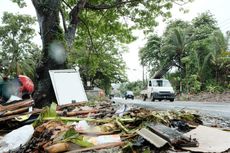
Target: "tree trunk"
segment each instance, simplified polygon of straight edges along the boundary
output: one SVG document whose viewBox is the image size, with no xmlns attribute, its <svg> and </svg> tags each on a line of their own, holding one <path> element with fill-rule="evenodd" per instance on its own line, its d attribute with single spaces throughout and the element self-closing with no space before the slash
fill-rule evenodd
<svg viewBox="0 0 230 153">
<path fill-rule="evenodd" d="M 35 101 L 35 106 L 39 108 L 50 105 L 53 101 L 57 101 L 56 100 L 54 92 L 49 74 L 49 70 L 62 69 L 64 69 L 66 66 L 65 60 L 61 62 L 56 60 L 51 56 L 50 50 L 51 52 L 50 45 L 53 43 L 64 46 L 63 42 L 64 34 L 60 27 L 59 12 L 60 7 L 61 3 L 61 0 L 39 0 L 41 1 L 36 0 L 32 0 L 34 6 L 36 10 L 40 29 L 40 33 L 42 41 L 42 57 L 41 61 L 37 64 L 36 71 L 36 80 L 35 84 L 36 84 L 35 92 L 33 96 L 33 97 Z M 56 51 L 58 50 L 53 50 Z"/>
</svg>

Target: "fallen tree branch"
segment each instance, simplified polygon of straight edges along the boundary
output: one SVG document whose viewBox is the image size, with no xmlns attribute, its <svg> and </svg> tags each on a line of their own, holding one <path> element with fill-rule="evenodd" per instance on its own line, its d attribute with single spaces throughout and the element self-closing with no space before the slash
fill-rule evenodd
<svg viewBox="0 0 230 153">
<path fill-rule="evenodd" d="M 120 128 L 121 127 L 126 133 L 129 133 L 129 130 L 125 127 L 123 126 L 121 122 L 119 122 L 118 118 L 116 118 L 116 122 Z"/>
</svg>

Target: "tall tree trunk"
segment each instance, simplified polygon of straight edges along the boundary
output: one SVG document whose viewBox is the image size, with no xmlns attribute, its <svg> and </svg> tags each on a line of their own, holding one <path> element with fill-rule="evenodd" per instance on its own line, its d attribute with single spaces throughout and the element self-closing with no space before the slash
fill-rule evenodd
<svg viewBox="0 0 230 153">
<path fill-rule="evenodd" d="M 80 22 L 79 14 L 84 8 L 86 4 L 87 0 L 79 0 L 70 12 L 69 16 L 70 16 L 69 26 L 65 31 L 65 36 L 60 26 L 59 12 L 60 12 L 62 0 L 32 0 L 34 6 L 36 10 L 37 14 L 38 21 L 40 29 L 40 33 L 43 47 L 42 52 L 42 57 L 41 62 L 37 64 L 36 71 L 36 89 L 33 97 L 35 101 L 35 106 L 39 108 L 46 106 L 49 106 L 52 102 L 56 100 L 54 92 L 49 74 L 49 70 L 65 69 L 67 64 L 65 60 L 61 59 L 61 62 L 53 57 L 52 54 L 59 54 L 60 48 L 59 49 L 56 47 L 62 47 L 64 50 L 64 46 L 68 46 L 68 49 L 71 49 L 75 38 L 75 34 L 77 27 Z M 51 49 L 53 45 L 56 45 L 55 49 Z M 68 44 L 64 44 L 65 41 Z M 63 54 L 60 55 L 63 57 Z"/>
<path fill-rule="evenodd" d="M 32 1 L 37 13 L 37 16 L 40 28 L 40 33 L 42 41 L 42 57 L 41 61 L 37 64 L 36 71 L 36 89 L 33 97 L 35 101 L 35 106 L 39 108 L 46 106 L 51 104 L 51 102 L 56 100 L 51 81 L 49 74 L 49 70 L 60 69 L 64 69 L 66 66 L 65 62 L 61 62 L 61 63 L 57 61 L 52 57 L 50 55 L 50 48 L 52 43 L 57 43 L 64 46 L 63 41 L 64 34 L 60 27 L 59 12 L 60 7 L 61 3 L 61 0 L 39 0 L 41 1 L 36 0 L 32 0 Z"/>
</svg>

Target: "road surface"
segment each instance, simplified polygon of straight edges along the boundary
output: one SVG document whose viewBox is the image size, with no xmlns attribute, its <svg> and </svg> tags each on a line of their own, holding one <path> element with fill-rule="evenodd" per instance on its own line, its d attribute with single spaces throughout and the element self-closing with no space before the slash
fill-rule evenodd
<svg viewBox="0 0 230 153">
<path fill-rule="evenodd" d="M 116 103 L 118 103 L 134 105 L 145 108 L 150 108 L 162 110 L 183 110 L 181 109 L 188 110 L 197 110 L 199 113 L 212 116 L 218 117 L 222 117 L 228 119 L 230 119 L 230 102 L 200 102 L 182 101 L 176 101 L 172 102 L 164 101 L 158 102 L 160 101 L 151 102 L 151 101 L 133 100 L 127 100 L 120 98 L 116 98 L 116 97 L 112 100 Z"/>
</svg>

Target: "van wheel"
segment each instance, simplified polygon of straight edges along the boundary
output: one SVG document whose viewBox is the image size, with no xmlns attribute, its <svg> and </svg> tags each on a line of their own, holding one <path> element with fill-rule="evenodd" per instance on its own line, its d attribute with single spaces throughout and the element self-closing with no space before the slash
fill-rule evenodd
<svg viewBox="0 0 230 153">
<path fill-rule="evenodd" d="M 152 100 L 154 103 L 155 99 L 156 98 L 152 98 L 151 102 Z"/>
<path fill-rule="evenodd" d="M 162 99 L 159 99 L 160 102 Z"/>
<path fill-rule="evenodd" d="M 170 102 L 173 102 L 174 100 L 175 99 L 170 99 Z"/>
</svg>

